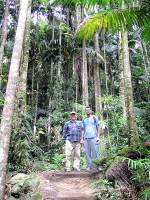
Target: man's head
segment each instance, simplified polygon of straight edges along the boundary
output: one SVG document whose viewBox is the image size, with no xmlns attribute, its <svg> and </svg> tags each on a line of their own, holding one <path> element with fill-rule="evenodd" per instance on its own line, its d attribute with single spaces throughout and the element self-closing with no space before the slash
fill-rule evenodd
<svg viewBox="0 0 150 200">
<path fill-rule="evenodd" d="M 70 112 L 70 120 L 73 121 L 77 120 L 77 113 L 75 111 L 71 111 L 73 112 Z"/>
<path fill-rule="evenodd" d="M 90 106 L 86 106 L 85 110 L 87 115 L 88 116 L 92 114 L 92 110 Z"/>
</svg>

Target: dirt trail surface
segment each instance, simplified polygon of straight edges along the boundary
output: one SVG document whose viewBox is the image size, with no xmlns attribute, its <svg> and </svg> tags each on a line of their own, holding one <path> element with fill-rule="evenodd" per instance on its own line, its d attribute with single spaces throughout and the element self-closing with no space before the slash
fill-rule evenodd
<svg viewBox="0 0 150 200">
<path fill-rule="evenodd" d="M 92 181 L 99 174 L 95 171 L 96 172 L 89 172 L 91 173 L 84 171 L 78 172 L 74 171 L 70 172 L 56 171 L 52 171 L 54 172 L 44 172 L 40 175 L 43 181 L 42 182 L 39 189 L 43 197 L 43 200 L 94 200 L 96 199 L 94 194 L 96 191 L 90 185 Z"/>
</svg>

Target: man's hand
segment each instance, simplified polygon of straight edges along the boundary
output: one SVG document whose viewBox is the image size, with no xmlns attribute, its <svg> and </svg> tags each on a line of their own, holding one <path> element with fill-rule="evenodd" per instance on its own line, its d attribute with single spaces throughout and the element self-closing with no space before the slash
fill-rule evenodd
<svg viewBox="0 0 150 200">
<path fill-rule="evenodd" d="M 98 143 L 100 139 L 98 138 L 100 137 L 96 137 L 96 142 Z"/>
<path fill-rule="evenodd" d="M 83 144 L 83 138 L 81 138 L 80 143 L 81 144 Z"/>
</svg>

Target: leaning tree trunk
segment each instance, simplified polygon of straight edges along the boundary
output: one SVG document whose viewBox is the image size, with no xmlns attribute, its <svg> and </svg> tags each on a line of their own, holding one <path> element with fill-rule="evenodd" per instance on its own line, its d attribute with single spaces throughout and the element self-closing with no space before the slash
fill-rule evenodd
<svg viewBox="0 0 150 200">
<path fill-rule="evenodd" d="M 30 32 L 31 16 L 31 0 L 29 0 L 29 4 L 27 16 L 25 30 L 23 46 L 22 57 L 20 69 L 19 85 L 18 90 L 19 106 L 21 109 L 21 111 L 25 111 L 26 109 L 26 100 L 27 84 L 27 75 L 28 69 L 29 55 L 30 39 Z"/>
<path fill-rule="evenodd" d="M 28 5 L 28 0 L 21 2 L 21 6 L 18 23 L 15 40 L 12 56 L 9 73 L 7 86 L 6 93 L 5 101 L 3 109 L 2 116 L 0 131 L 0 199 L 4 199 L 4 194 L 6 179 L 6 171 L 8 156 L 11 129 L 13 113 L 14 113 L 14 107 L 15 99 L 16 89 L 18 78 L 19 68 L 21 57 L 22 48 L 23 44 L 23 40 L 25 28 L 25 24 L 27 15 Z"/>
<path fill-rule="evenodd" d="M 133 93 L 131 77 L 131 72 L 129 56 L 128 40 L 128 36 L 127 31 L 122 31 L 122 41 L 123 59 L 123 64 L 124 70 L 123 68 L 124 76 L 125 90 L 125 97 L 126 109 L 128 124 L 128 131 L 130 135 L 129 134 L 130 141 L 130 145 L 132 145 L 137 146 L 139 143 L 139 138 L 137 126 L 134 110 L 134 106 Z"/>
<path fill-rule="evenodd" d="M 100 76 L 100 71 L 98 58 L 94 63 L 94 80 L 95 96 L 95 110 L 101 117 L 102 113 L 102 109 L 101 94 Z M 99 53 L 100 55 L 99 37 L 99 31 L 97 31 L 95 35 L 95 49 L 96 53 Z"/>
<path fill-rule="evenodd" d="M 7 35 L 8 20 L 9 12 L 9 0 L 6 0 L 6 4 L 5 9 L 4 18 L 2 30 L 1 40 L 0 41 L 1 41 L 0 50 L 0 87 L 1 89 L 2 79 L 2 67 L 4 52 L 4 48 L 6 43 Z"/>
</svg>

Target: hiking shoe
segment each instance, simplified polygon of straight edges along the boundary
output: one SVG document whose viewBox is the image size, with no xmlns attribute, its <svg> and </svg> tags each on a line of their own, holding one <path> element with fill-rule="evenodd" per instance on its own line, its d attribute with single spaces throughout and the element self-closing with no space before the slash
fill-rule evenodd
<svg viewBox="0 0 150 200">
<path fill-rule="evenodd" d="M 80 172 L 80 169 L 74 168 L 74 170 Z"/>
<path fill-rule="evenodd" d="M 71 169 L 66 169 L 66 172 L 71 172 Z"/>
<path fill-rule="evenodd" d="M 91 169 L 92 168 L 88 167 L 87 166 L 86 171 L 91 171 Z"/>
</svg>

